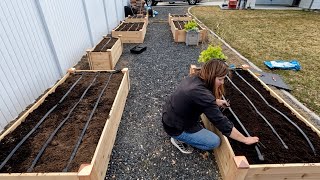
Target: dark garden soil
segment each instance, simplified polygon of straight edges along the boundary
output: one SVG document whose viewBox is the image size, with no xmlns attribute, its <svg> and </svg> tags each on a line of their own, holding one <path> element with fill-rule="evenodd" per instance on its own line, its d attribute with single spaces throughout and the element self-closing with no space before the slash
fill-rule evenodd
<svg viewBox="0 0 320 180">
<path fill-rule="evenodd" d="M 178 30 L 183 30 L 186 23 L 188 23 L 188 21 L 173 21 L 173 22 L 175 26 Z M 203 29 L 198 25 L 198 29 L 201 30 Z"/>
<path fill-rule="evenodd" d="M 320 138 L 315 132 L 299 119 L 286 107 L 276 99 L 272 97 L 266 89 L 246 71 L 238 70 L 239 74 L 243 77 L 254 87 L 260 92 L 269 103 L 287 116 L 301 128 L 309 138 L 315 148 L 317 155 L 314 154 L 306 140 L 298 130 L 282 116 L 265 104 L 265 103 L 255 91 L 238 77 L 234 72 L 232 75 L 232 80 L 244 94 L 246 94 L 260 112 L 272 125 L 289 148 L 286 150 L 280 141 L 261 117 L 256 112 L 240 92 L 235 89 L 230 82 L 225 82 L 226 90 L 226 98 L 231 100 L 231 107 L 251 136 L 258 136 L 266 148 L 261 147 L 260 150 L 264 157 L 264 161 L 259 160 L 254 146 L 249 146 L 230 139 L 229 140 L 236 156 L 246 156 L 250 164 L 272 164 L 295 163 L 320 163 Z M 232 120 L 236 128 L 245 134 L 228 109 L 223 112 L 231 120 Z"/>
<path fill-rule="evenodd" d="M 145 15 L 135 15 L 133 16 L 129 16 L 126 18 L 131 19 L 143 19 L 147 16 Z"/>
<path fill-rule="evenodd" d="M 75 69 L 80 70 L 90 70 L 90 67 L 88 61 L 88 57 L 89 56 L 85 55 L 84 56 L 83 55 L 81 59 L 74 67 Z"/>
<path fill-rule="evenodd" d="M 143 28 L 144 22 L 129 22 L 127 23 L 125 22 L 121 24 L 115 31 L 138 31 Z"/>
<path fill-rule="evenodd" d="M 61 172 L 65 167 L 84 126 L 90 115 L 102 89 L 105 85 L 109 78 L 110 73 L 99 73 L 95 81 L 81 101 L 71 114 L 69 118 L 55 136 L 42 155 L 32 172 Z M 86 72 L 74 88 L 49 116 L 45 120 L 33 134 L 21 146 L 1 170 L 2 173 L 10 173 L 27 172 L 27 170 L 43 145 L 50 135 L 59 124 L 59 123 L 65 119 L 72 108 L 78 101 L 83 93 L 92 81 L 97 73 L 90 73 Z M 112 75 L 111 79 L 104 93 L 101 98 L 84 136 L 80 146 L 73 161 L 68 171 L 71 172 L 77 172 L 81 164 L 86 163 L 90 163 L 103 129 L 115 97 L 123 76 L 121 72 Z M 78 73 L 72 75 L 62 84 L 57 88 L 55 92 L 49 95 L 43 103 L 26 118 L 26 120 L 11 133 L 6 136 L 0 143 L 0 163 L 4 160 L 12 150 L 21 140 L 50 109 L 57 104 L 75 82 L 79 79 L 82 74 Z"/>
<path fill-rule="evenodd" d="M 108 50 L 106 49 L 111 49 L 114 44 L 115 44 L 118 39 L 118 38 L 109 37 L 105 37 L 94 49 L 93 52 L 104 52 Z"/>
<path fill-rule="evenodd" d="M 188 17 L 190 15 L 185 15 L 187 14 L 183 15 L 175 14 L 170 14 L 171 17 Z"/>
</svg>

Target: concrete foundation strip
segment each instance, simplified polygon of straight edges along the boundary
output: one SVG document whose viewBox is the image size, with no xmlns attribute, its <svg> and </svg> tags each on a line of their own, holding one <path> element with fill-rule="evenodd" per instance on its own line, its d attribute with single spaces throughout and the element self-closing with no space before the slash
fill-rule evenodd
<svg viewBox="0 0 320 180">
<path fill-rule="evenodd" d="M 210 33 L 210 34 L 214 36 L 219 40 L 226 46 L 231 50 L 244 61 L 249 64 L 252 68 L 258 71 L 262 71 L 260 68 L 255 65 L 249 60 L 243 56 L 233 48 L 226 42 L 221 38 L 205 25 L 190 12 L 191 7 L 188 8 L 188 13 L 198 22 L 202 24 Z M 320 124 L 320 117 L 305 106 L 300 102 L 293 96 L 288 92 L 285 90 L 281 90 L 283 89 L 279 90 L 286 96 L 297 106 L 302 109 L 310 115 L 313 121 L 315 121 L 319 126 Z"/>
</svg>

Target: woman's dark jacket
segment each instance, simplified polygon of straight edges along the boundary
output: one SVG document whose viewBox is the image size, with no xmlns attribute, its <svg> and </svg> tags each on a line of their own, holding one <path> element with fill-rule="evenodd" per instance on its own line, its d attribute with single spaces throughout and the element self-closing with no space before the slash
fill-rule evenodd
<svg viewBox="0 0 320 180">
<path fill-rule="evenodd" d="M 207 117 L 214 125 L 217 128 L 221 131 L 223 135 L 229 136 L 232 130 L 233 126 L 232 122 L 228 118 L 223 115 L 216 104 L 216 100 L 214 96 L 210 90 L 206 87 L 204 82 L 197 76 L 192 76 L 184 79 L 174 92 L 168 99 L 166 103 L 163 108 L 163 113 L 162 120 L 165 131 L 171 136 L 176 136 L 180 135 L 183 131 L 191 133 L 197 132 L 203 128 L 199 121 L 199 117 L 203 112 Z"/>
</svg>

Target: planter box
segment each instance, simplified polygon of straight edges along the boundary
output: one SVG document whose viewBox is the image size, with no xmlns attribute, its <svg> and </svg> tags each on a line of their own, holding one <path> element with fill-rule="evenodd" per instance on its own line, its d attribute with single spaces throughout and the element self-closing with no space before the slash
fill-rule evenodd
<svg viewBox="0 0 320 180">
<path fill-rule="evenodd" d="M 198 45 L 199 41 L 199 37 L 200 35 L 199 31 L 187 31 L 186 34 L 186 44 L 187 46 L 192 45 Z"/>
<path fill-rule="evenodd" d="M 106 121 L 104 126 L 102 132 L 91 161 L 90 164 L 82 164 L 79 168 L 79 172 L 58 172 L 36 173 L 0 173 L 0 179 L 13 180 L 70 180 L 104 180 L 110 158 L 111 153 L 116 136 L 118 127 L 121 119 L 126 100 L 130 87 L 129 76 L 127 67 L 121 71 L 124 74 L 118 90 L 114 100 L 109 114 L 105 114 L 105 119 Z M 68 73 L 59 81 L 45 94 L 27 111 L 7 130 L 0 136 L 1 141 L 6 135 L 15 130 L 27 117 L 30 113 L 38 108 L 46 99 L 50 94 L 54 93 L 58 86 L 65 82 L 70 75 L 70 73 Z M 92 71 L 75 71 L 78 72 L 94 72 Z"/>
<path fill-rule="evenodd" d="M 171 27 L 172 23 L 172 20 L 177 21 L 188 21 L 192 20 L 192 17 L 190 15 L 186 14 L 173 14 L 169 13 L 168 18 L 168 22 Z"/>
<path fill-rule="evenodd" d="M 245 156 L 236 156 L 233 150 L 229 140 L 218 131 L 209 121 L 204 115 L 200 115 L 203 121 L 206 128 L 214 132 L 219 136 L 221 140 L 221 144 L 218 148 L 214 149 L 214 154 L 221 174 L 224 180 L 244 180 L 242 179 L 251 180 L 277 180 L 290 179 L 294 180 L 301 179 L 320 179 L 320 163 L 294 163 L 272 164 L 249 164 Z M 262 84 L 265 89 L 269 91 L 271 96 L 275 98 L 286 107 L 300 120 L 315 133 L 320 137 L 320 131 L 316 128 L 304 118 L 294 109 L 279 96 L 263 82 L 253 73 L 249 69 L 248 71 L 251 75 Z M 189 69 L 194 68 L 194 66 Z"/>
<path fill-rule="evenodd" d="M 112 37 L 116 37 L 121 36 L 121 39 L 122 43 L 143 43 L 146 32 L 146 28 L 147 24 L 146 22 L 132 22 L 134 23 L 126 22 L 122 22 L 120 25 L 113 30 L 112 31 Z"/>
<path fill-rule="evenodd" d="M 129 15 L 125 20 L 125 22 L 145 22 L 147 27 L 148 24 L 148 16 L 144 15 L 137 15 L 131 16 Z"/>
<path fill-rule="evenodd" d="M 88 61 L 90 69 L 91 70 L 113 70 L 120 57 L 123 51 L 123 46 L 120 38 L 116 38 L 117 40 L 116 41 L 110 49 L 102 49 L 98 47 L 105 46 L 104 41 L 105 41 L 112 37 L 108 37 L 104 36 L 104 38 L 98 45 L 91 49 L 87 50 Z M 115 38 L 111 38 L 114 40 Z"/>
<path fill-rule="evenodd" d="M 182 28 L 184 28 L 184 24 L 188 22 L 186 21 L 177 21 L 171 20 L 171 31 L 173 35 L 174 42 L 186 42 L 186 31 Z M 199 31 L 200 35 L 199 42 L 204 42 L 207 38 L 207 31 L 206 29 L 202 27 L 198 24 Z M 181 26 L 177 27 L 176 28 L 175 22 L 179 23 Z"/>
</svg>

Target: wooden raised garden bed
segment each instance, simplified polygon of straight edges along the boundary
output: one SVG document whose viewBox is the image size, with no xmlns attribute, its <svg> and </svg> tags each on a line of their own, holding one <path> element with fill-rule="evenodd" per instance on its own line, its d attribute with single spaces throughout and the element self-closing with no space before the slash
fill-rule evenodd
<svg viewBox="0 0 320 180">
<path fill-rule="evenodd" d="M 107 36 L 104 36 L 102 41 L 96 46 L 94 48 L 90 49 L 87 50 L 88 62 L 89 66 L 91 70 L 110 70 L 114 69 L 115 66 L 121 55 L 123 51 L 123 46 L 120 38 L 116 38 Z"/>
<path fill-rule="evenodd" d="M 171 27 L 172 23 L 172 19 L 174 21 L 188 21 L 192 20 L 192 17 L 190 15 L 186 14 L 173 14 L 169 13 L 168 18 L 168 22 Z"/>
<path fill-rule="evenodd" d="M 174 42 L 186 42 L 186 31 L 184 29 L 184 25 L 189 22 L 187 21 L 177 21 L 171 20 L 171 29 L 173 36 Z M 200 35 L 199 42 L 204 42 L 206 40 L 207 36 L 207 31 L 206 29 L 202 27 L 198 24 L 198 27 Z"/>
<path fill-rule="evenodd" d="M 245 135 L 246 133 L 238 122 L 234 115 L 238 118 L 245 128 L 249 135 L 258 136 L 262 144 L 254 145 L 249 146 L 223 136 L 208 120 L 203 114 L 202 117 L 205 127 L 213 131 L 221 137 L 221 145 L 213 151 L 214 153 L 223 179 L 228 180 L 263 180 L 316 179 L 320 179 L 320 131 L 311 124 L 264 83 L 257 78 L 250 70 L 238 70 L 232 73 L 231 79 L 235 86 L 229 81 L 225 81 L 226 93 L 226 99 L 231 100 L 231 109 L 224 110 L 223 113 L 234 123 L 235 127 Z M 248 98 L 252 102 L 253 106 L 248 101 L 237 88 L 241 90 Z M 263 98 L 254 91 L 252 86 L 261 94 Z M 249 86 L 243 79 L 250 83 L 252 87 Z M 275 131 L 268 125 L 268 121 Z M 263 99 L 267 100 L 267 104 Z M 260 151 L 261 156 L 258 155 Z M 267 120 L 265 121 L 262 116 Z"/>
<path fill-rule="evenodd" d="M 131 16 L 129 15 L 125 20 L 125 22 L 146 22 L 146 27 L 148 24 L 148 16 L 144 15 L 137 15 Z"/>
<path fill-rule="evenodd" d="M 146 32 L 146 26 L 147 26 L 146 22 L 126 22 L 124 21 L 117 27 L 113 30 L 112 31 L 112 37 L 118 37 L 120 34 L 121 38 L 121 41 L 124 43 L 143 43 Z"/>
<path fill-rule="evenodd" d="M 129 91 L 129 83 L 128 69 L 123 69 L 121 74 L 121 71 L 78 71 L 69 73 L 60 80 L 29 109 L 7 130 L 0 137 L 0 154 L 1 168 L 0 179 L 13 180 L 100 180 L 105 178 L 109 160 L 126 100 L 127 95 Z M 12 149 L 22 142 L 23 142 L 17 150 Z M 11 157 L 7 160 L 11 152 L 14 152 Z M 40 153 L 40 149 L 45 150 Z M 30 134 L 33 128 L 34 132 Z"/>
</svg>

